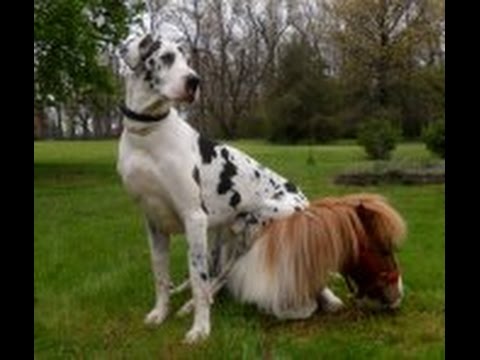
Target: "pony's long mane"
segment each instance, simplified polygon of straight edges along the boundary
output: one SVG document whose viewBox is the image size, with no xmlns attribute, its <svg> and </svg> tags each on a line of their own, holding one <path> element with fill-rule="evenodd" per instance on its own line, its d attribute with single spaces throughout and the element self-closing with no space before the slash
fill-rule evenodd
<svg viewBox="0 0 480 360">
<path fill-rule="evenodd" d="M 373 242 L 388 249 L 392 249 L 398 246 L 406 233 L 406 227 L 402 218 L 387 202 L 382 196 L 370 194 L 357 194 L 337 198 L 331 197 L 313 201 L 306 210 L 292 214 L 288 217 L 274 221 L 261 231 L 252 248 L 234 267 L 231 278 L 230 287 L 236 296 L 245 301 L 256 303 L 270 312 L 280 313 L 285 309 L 300 308 L 312 301 L 326 284 L 330 273 L 341 271 L 345 263 L 357 257 L 360 242 Z"/>
</svg>

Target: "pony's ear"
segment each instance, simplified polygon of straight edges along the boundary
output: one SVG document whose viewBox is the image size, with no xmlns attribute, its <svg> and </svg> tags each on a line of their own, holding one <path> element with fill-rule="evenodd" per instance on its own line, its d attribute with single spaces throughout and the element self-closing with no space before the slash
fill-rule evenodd
<svg viewBox="0 0 480 360">
<path fill-rule="evenodd" d="M 160 47 L 160 41 L 155 41 L 150 33 L 143 36 L 128 40 L 120 46 L 120 55 L 127 65 L 132 69 L 136 69 L 140 65 L 143 60 Z"/>
</svg>

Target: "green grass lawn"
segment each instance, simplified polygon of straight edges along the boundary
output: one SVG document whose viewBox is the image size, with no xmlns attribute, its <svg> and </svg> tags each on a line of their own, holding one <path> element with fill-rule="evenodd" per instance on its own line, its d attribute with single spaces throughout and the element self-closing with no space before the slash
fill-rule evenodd
<svg viewBox="0 0 480 360">
<path fill-rule="evenodd" d="M 252 141 L 239 141 L 234 144 L 299 185 L 310 198 L 364 191 L 376 192 L 385 195 L 405 217 L 409 227 L 409 235 L 399 256 L 403 272 L 406 296 L 401 309 L 395 314 L 374 313 L 353 307 L 347 289 L 341 281 L 334 282 L 333 287 L 349 306 L 341 313 L 333 315 L 319 313 L 307 321 L 281 322 L 260 313 L 253 307 L 235 303 L 225 292 L 218 297 L 212 309 L 212 333 L 207 341 L 196 346 L 184 346 L 181 342 L 193 319 L 170 316 L 162 326 L 153 329 L 143 326 L 143 318 L 153 304 L 154 294 L 147 241 L 140 213 L 122 189 L 115 167 L 117 144 L 114 140 L 89 142 L 38 142 L 34 144 L 34 294 L 34 348 L 36 359 L 184 359 L 444 359 L 444 185 L 415 186 L 341 187 L 333 184 L 334 175 L 347 168 L 365 162 L 362 150 L 353 144 L 309 147 L 274 146 Z M 186 244 L 182 236 L 172 240 L 171 271 L 173 279 L 178 282 L 187 275 Z M 421 144 L 404 144 L 393 154 L 396 159 L 429 159 L 430 155 Z M 186 293 L 172 297 L 172 311 L 177 310 L 190 294 Z M 306 164 L 309 153 L 314 157 L 314 164 Z"/>
</svg>

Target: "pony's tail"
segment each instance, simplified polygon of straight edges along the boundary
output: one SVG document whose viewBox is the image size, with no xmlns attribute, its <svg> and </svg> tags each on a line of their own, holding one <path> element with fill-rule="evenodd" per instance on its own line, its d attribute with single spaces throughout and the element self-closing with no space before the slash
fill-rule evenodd
<svg viewBox="0 0 480 360">
<path fill-rule="evenodd" d="M 241 301 L 255 303 L 260 307 L 280 317 L 290 317 L 292 309 L 312 309 L 311 305 L 318 293 L 326 284 L 330 273 L 340 271 L 345 261 L 358 254 L 360 241 L 373 241 L 390 249 L 398 246 L 406 234 L 406 226 L 401 216 L 388 203 L 382 196 L 368 194 L 356 194 L 336 198 L 330 197 L 312 201 L 308 208 L 281 219 L 277 219 L 261 230 L 251 249 L 236 262 L 229 278 L 229 286 L 235 296 Z"/>
</svg>

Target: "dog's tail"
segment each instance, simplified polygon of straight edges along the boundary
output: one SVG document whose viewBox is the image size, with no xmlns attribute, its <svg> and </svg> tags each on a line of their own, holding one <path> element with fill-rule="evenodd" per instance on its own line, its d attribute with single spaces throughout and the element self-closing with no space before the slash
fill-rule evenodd
<svg viewBox="0 0 480 360">
<path fill-rule="evenodd" d="M 255 303 L 260 307 L 280 317 L 287 317 L 293 309 L 312 308 L 311 304 L 319 292 L 326 284 L 329 274 L 340 270 L 345 261 L 352 256 L 356 256 L 360 239 L 379 242 L 388 248 L 397 247 L 405 236 L 406 226 L 401 216 L 382 196 L 370 194 L 356 194 L 337 198 L 331 197 L 314 200 L 306 210 L 295 213 L 285 218 L 274 221 L 261 231 L 251 250 L 236 263 L 229 280 L 229 286 L 235 296 L 242 301 Z"/>
</svg>

